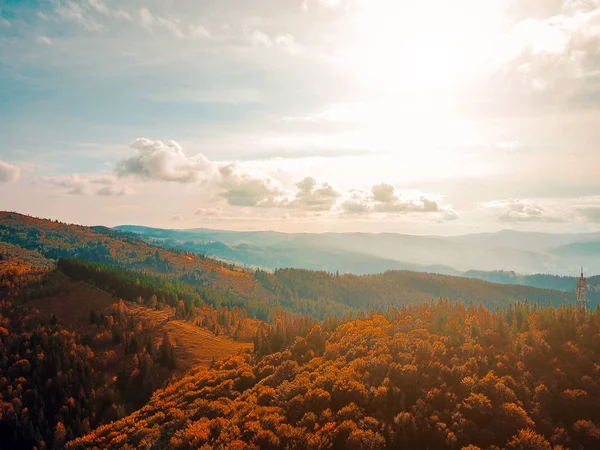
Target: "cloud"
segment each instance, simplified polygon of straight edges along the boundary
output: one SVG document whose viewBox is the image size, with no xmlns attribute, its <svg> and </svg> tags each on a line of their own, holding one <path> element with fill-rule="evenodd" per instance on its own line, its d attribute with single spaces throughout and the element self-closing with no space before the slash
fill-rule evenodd
<svg viewBox="0 0 600 450">
<path fill-rule="evenodd" d="M 73 174 L 68 176 L 60 176 L 48 178 L 44 180 L 55 186 L 67 189 L 67 194 L 72 195 L 89 195 L 90 191 L 89 180 L 86 179 L 77 174 Z"/>
<path fill-rule="evenodd" d="M 221 176 L 220 186 L 224 189 L 222 195 L 230 205 L 236 206 L 257 207 L 276 206 L 280 201 L 281 197 L 285 194 L 281 186 L 272 178 L 265 176 L 256 176 L 246 173 L 238 171 L 236 163 L 232 163 L 224 166 L 220 167 L 219 172 Z"/>
<path fill-rule="evenodd" d="M 71 195 L 90 195 L 94 194 L 100 196 L 122 196 L 131 194 L 133 191 L 129 186 L 118 186 L 117 181 L 114 176 L 106 175 L 88 175 L 73 174 L 66 176 L 45 177 L 42 180 L 54 186 L 66 189 L 66 194 Z M 103 186 L 98 189 L 98 185 Z"/>
<path fill-rule="evenodd" d="M 108 8 L 105 3 L 101 0 L 88 0 L 88 1 L 92 8 L 93 8 L 97 11 L 104 14 L 108 14 Z"/>
<path fill-rule="evenodd" d="M 246 38 L 253 46 L 269 48 L 274 47 L 279 49 L 283 52 L 292 55 L 298 54 L 302 48 L 296 41 L 293 35 L 287 34 L 279 35 L 273 38 L 272 38 L 263 31 L 257 29 L 251 30 L 245 27 L 244 34 Z"/>
<path fill-rule="evenodd" d="M 211 35 L 209 31 L 204 27 L 200 25 L 190 25 L 189 28 L 189 33 L 190 37 L 199 38 L 205 38 L 207 39 L 211 37 Z"/>
<path fill-rule="evenodd" d="M 127 186 L 122 187 L 112 186 L 107 186 L 96 191 L 96 195 L 103 196 L 121 196 L 128 195 L 134 192 Z"/>
<path fill-rule="evenodd" d="M 458 220 L 460 217 L 458 213 L 454 210 L 450 208 L 443 208 L 442 210 L 438 221 L 440 222 L 444 222 Z"/>
<path fill-rule="evenodd" d="M 332 186 L 327 183 L 318 184 L 314 178 L 310 177 L 306 177 L 295 185 L 299 190 L 293 199 L 286 204 L 290 207 L 305 209 L 311 211 L 329 211 L 335 205 L 340 194 L 333 189 Z"/>
<path fill-rule="evenodd" d="M 180 214 L 175 214 L 172 218 L 172 220 L 177 221 L 183 221 L 183 216 Z"/>
<path fill-rule="evenodd" d="M 320 6 L 322 6 L 326 8 L 335 9 L 340 7 L 346 2 L 343 0 L 304 0 L 302 4 L 302 10 L 306 11 L 309 7 L 309 4 L 314 3 L 315 3 Z"/>
<path fill-rule="evenodd" d="M 293 35 L 287 34 L 286 35 L 282 35 L 275 38 L 275 44 L 285 53 L 292 55 L 298 54 L 301 50 L 301 46 L 297 43 Z"/>
<path fill-rule="evenodd" d="M 121 160 L 116 164 L 116 173 L 120 176 L 134 176 L 144 179 L 188 183 L 196 182 L 208 179 L 216 173 L 216 165 L 201 154 L 187 157 L 180 145 L 174 141 L 163 142 L 159 140 L 155 141 L 145 138 L 140 138 L 132 142 L 129 147 L 137 150 L 138 154 L 132 157 Z"/>
<path fill-rule="evenodd" d="M 388 184 L 382 183 L 383 184 L 376 185 L 372 187 L 373 199 L 375 202 L 386 203 L 394 203 L 397 199 L 394 194 L 395 190 L 394 186 Z"/>
<path fill-rule="evenodd" d="M 106 3 L 102 0 L 88 0 L 90 7 L 97 12 L 103 15 L 113 17 L 117 19 L 124 20 L 131 22 L 133 19 L 129 13 L 121 9 L 112 10 L 107 7 Z"/>
<path fill-rule="evenodd" d="M 499 211 L 497 218 L 503 222 L 510 222 L 514 223 L 525 222 L 565 222 L 569 220 L 567 216 L 564 212 L 546 206 L 542 206 L 538 203 L 531 200 L 521 199 L 509 199 L 505 200 L 500 200 L 484 203 L 483 207 Z"/>
<path fill-rule="evenodd" d="M 456 213 L 450 209 L 445 209 L 441 208 L 437 201 L 428 198 L 423 194 L 417 191 L 398 191 L 393 185 L 382 183 L 373 186 L 370 194 L 363 191 L 356 190 L 352 191 L 350 197 L 341 204 L 342 210 L 347 214 L 388 213 L 443 213 L 446 221 L 451 219 Z"/>
<path fill-rule="evenodd" d="M 16 181 L 20 178 L 21 172 L 20 168 L 12 164 L 0 160 L 0 182 L 12 182 Z"/>
<path fill-rule="evenodd" d="M 184 34 L 181 30 L 179 26 L 179 21 L 175 19 L 169 19 L 164 17 L 158 16 L 153 15 L 147 8 L 142 8 L 140 11 L 140 18 L 143 26 L 148 32 L 152 33 L 155 28 L 161 28 L 165 30 L 174 36 L 178 38 L 183 38 Z"/>
<path fill-rule="evenodd" d="M 578 208 L 579 213 L 587 220 L 591 222 L 593 222 L 600 223 L 600 205 L 596 206 L 587 206 Z"/>
<path fill-rule="evenodd" d="M 273 44 L 270 38 L 263 32 L 259 30 L 254 30 L 251 32 L 247 33 L 248 38 L 253 45 L 256 46 L 271 47 Z"/>
<path fill-rule="evenodd" d="M 49 38 L 45 36 L 38 36 L 36 39 L 37 42 L 43 45 L 51 46 L 52 44 L 52 40 Z"/>
<path fill-rule="evenodd" d="M 77 23 L 88 31 L 98 31 L 104 28 L 100 23 L 98 23 L 86 6 L 83 4 L 79 4 L 68 0 L 57 9 L 58 14 L 63 17 Z"/>
<path fill-rule="evenodd" d="M 600 196 L 596 196 L 592 197 L 584 197 L 580 198 L 575 201 L 575 210 L 581 218 L 587 221 L 595 223 L 600 223 Z"/>
<path fill-rule="evenodd" d="M 218 208 L 198 208 L 195 213 L 195 215 L 200 216 L 218 216 L 222 214 L 222 209 Z"/>
</svg>

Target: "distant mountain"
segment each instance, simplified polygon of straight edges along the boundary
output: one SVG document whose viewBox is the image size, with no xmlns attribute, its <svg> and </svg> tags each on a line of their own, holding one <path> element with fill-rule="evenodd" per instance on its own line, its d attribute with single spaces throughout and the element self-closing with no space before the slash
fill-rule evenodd
<svg viewBox="0 0 600 450">
<path fill-rule="evenodd" d="M 570 234 L 531 233 L 506 230 L 495 233 L 486 233 L 447 237 L 437 236 L 419 236 L 387 233 L 379 234 L 355 233 L 291 234 L 268 231 L 241 232 L 205 229 L 173 230 L 124 225 L 115 228 L 138 234 L 147 240 L 161 245 L 203 253 L 218 258 L 250 266 L 268 269 L 291 267 L 355 273 L 359 274 L 378 273 L 390 269 L 404 269 L 456 275 L 468 270 L 487 271 L 513 271 L 524 274 L 549 273 L 568 276 L 578 274 L 581 266 L 585 267 L 587 273 L 600 273 L 600 233 Z"/>
<path fill-rule="evenodd" d="M 211 238 L 191 240 L 204 230 L 177 231 L 135 228 L 140 234 L 101 227 L 83 227 L 16 214 L 0 212 L 0 242 L 36 252 L 42 257 L 54 261 L 61 257 L 113 265 L 161 276 L 199 288 L 198 294 L 217 306 L 225 305 L 245 308 L 259 318 L 267 317 L 273 307 L 278 307 L 320 319 L 336 315 L 340 317 L 367 311 L 443 298 L 481 303 L 492 308 L 498 308 L 527 299 L 531 302 L 560 304 L 573 302 L 572 293 L 522 286 L 512 286 L 426 272 L 457 272 L 450 268 L 437 266 L 420 266 L 342 249 L 339 241 L 356 237 L 380 245 L 379 235 L 294 235 L 279 233 L 238 233 L 209 230 L 205 235 Z M 168 247 L 188 248 L 195 251 L 209 250 L 230 260 L 243 258 L 257 266 L 256 262 L 283 263 L 287 266 L 298 265 L 295 269 L 278 270 L 273 273 L 245 269 L 229 263 L 220 262 L 200 254 L 195 254 Z M 343 271 L 356 268 L 377 269 L 380 275 L 344 275 Z M 421 238 L 447 247 L 459 245 L 440 238 Z M 337 244 L 325 248 L 329 236 L 339 240 Z M 390 235 L 391 239 L 411 241 L 412 237 Z M 385 270 L 388 265 L 396 269 L 407 266 L 410 270 Z M 311 269 L 324 268 L 328 271 L 304 270 L 307 265 Z M 251 238 L 262 245 L 244 243 Z M 215 242 L 216 235 L 229 242 Z M 435 256 L 436 249 L 431 247 L 430 252 Z M 160 243 L 165 249 L 153 244 Z"/>
</svg>

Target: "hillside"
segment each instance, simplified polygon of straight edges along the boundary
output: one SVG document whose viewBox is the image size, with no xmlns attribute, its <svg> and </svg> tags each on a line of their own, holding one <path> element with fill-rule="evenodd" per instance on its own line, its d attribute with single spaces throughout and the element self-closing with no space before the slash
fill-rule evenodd
<svg viewBox="0 0 600 450">
<path fill-rule="evenodd" d="M 510 271 L 485 272 L 481 271 L 466 271 L 463 276 L 476 278 L 497 283 L 522 285 L 555 290 L 572 293 L 575 291 L 579 276 L 563 276 L 544 274 L 523 275 Z M 590 301 L 595 304 L 600 302 L 600 276 L 587 277 L 588 291 L 588 297 Z"/>
<path fill-rule="evenodd" d="M 207 368 L 217 360 L 251 350 L 254 345 L 250 342 L 256 331 L 256 321 L 245 318 L 245 313 L 235 308 L 230 314 L 224 309 L 214 309 L 205 304 L 187 311 L 182 301 L 177 308 L 153 303 L 154 296 L 149 296 L 149 302 L 130 303 L 86 282 L 70 278 L 54 266 L 32 265 L 40 259 L 33 251 L 11 248 L 10 256 L 0 262 L 0 371 L 0 449 L 62 448 L 62 443 L 84 434 L 97 426 L 120 418 L 144 405 L 155 390 L 174 378 L 184 376 L 190 369 Z M 138 283 L 132 281 L 132 288 L 138 288 L 151 276 L 139 274 Z M 166 284 L 158 284 L 157 294 L 163 295 Z M 115 286 L 105 280 L 104 285 L 111 289 Z M 219 325 L 221 317 L 225 318 L 222 329 Z M 108 270 L 108 266 L 93 266 Z M 246 341 L 235 340 L 227 334 Z M 119 268 L 118 274 L 127 270 Z"/>
<path fill-rule="evenodd" d="M 352 311 L 384 310 L 389 307 L 398 307 L 412 303 L 419 303 L 441 298 L 468 303 L 481 304 L 492 309 L 505 307 L 512 303 L 528 301 L 532 303 L 550 304 L 555 305 L 574 303 L 574 295 L 570 292 L 563 292 L 524 286 L 494 283 L 476 279 L 408 271 L 390 271 L 376 275 L 341 275 L 297 269 L 280 269 L 271 276 L 256 274 L 266 287 L 277 294 L 282 304 L 307 314 L 320 318 L 336 314 L 341 316 Z M 597 303 L 591 303 L 592 308 Z"/>
<path fill-rule="evenodd" d="M 248 354 L 220 361 L 213 369 L 198 371 L 156 393 L 148 405 L 128 417 L 105 426 L 67 445 L 69 450 L 150 448 L 157 449 L 225 448 L 248 449 L 441 449 L 499 449 L 522 450 L 594 449 L 600 447 L 598 371 L 600 316 L 570 309 L 532 309 L 521 306 L 496 315 L 484 309 L 466 308 L 441 302 L 434 306 L 422 305 L 343 324 L 329 334 L 318 327 L 286 349 L 259 359 Z"/>
<path fill-rule="evenodd" d="M 214 336 L 215 334 L 191 321 L 173 319 L 173 312 L 168 310 L 157 311 L 143 306 L 132 304 L 127 304 L 127 313 L 136 321 L 149 321 L 154 323 L 153 332 L 154 336 L 161 339 L 167 333 L 175 347 L 176 360 L 178 364 L 175 373 L 180 376 L 185 375 L 191 368 L 207 368 L 215 361 L 226 357 L 235 355 L 246 350 L 252 350 L 253 343 L 236 341 L 225 335 Z"/>
<path fill-rule="evenodd" d="M 230 292 L 234 295 L 247 298 L 268 296 L 255 281 L 248 270 L 215 261 L 196 254 L 169 251 L 160 247 L 152 246 L 140 240 L 134 235 L 116 231 L 103 227 L 87 227 L 46 220 L 9 212 L 0 212 L 0 242 L 37 252 L 45 258 L 52 260 L 63 258 L 73 258 L 111 264 L 157 274 L 166 274 L 175 277 L 193 274 L 196 284 Z"/>
<path fill-rule="evenodd" d="M 363 233 L 334 233 L 312 234 L 277 233 L 269 231 L 243 232 L 205 229 L 173 230 L 124 225 L 115 228 L 137 234 L 149 241 L 165 246 L 203 253 L 229 261 L 266 269 L 293 267 L 334 272 L 362 274 L 378 273 L 387 270 L 404 269 L 455 275 L 467 270 L 490 271 L 504 270 L 527 274 L 538 273 L 553 273 L 563 275 L 576 275 L 583 264 L 587 273 L 600 273 L 600 253 L 594 250 L 600 243 L 600 233 L 564 234 L 530 233 L 506 230 L 495 233 L 488 233 L 459 236 L 421 236 L 390 233 L 375 234 Z"/>
<path fill-rule="evenodd" d="M 124 308 L 121 313 L 137 323 L 152 324 L 149 330 L 158 349 L 164 334 L 168 334 L 175 347 L 176 360 L 178 364 L 174 374 L 179 376 L 183 375 L 193 367 L 203 367 L 208 368 L 212 361 L 237 354 L 241 350 L 252 348 L 252 343 L 235 341 L 224 335 L 215 336 L 215 334 L 191 321 L 175 317 L 175 309 L 167 308 L 158 310 L 130 302 L 123 302 Z M 27 305 L 37 309 L 46 317 L 53 315 L 65 326 L 84 334 L 90 331 L 89 317 L 91 311 L 106 312 L 120 300 L 108 293 L 86 283 L 80 281 L 70 283 L 59 293 L 50 297 L 39 298 L 29 301 Z"/>
<path fill-rule="evenodd" d="M 98 227 L 85 227 L 70 225 L 9 213 L 0 213 L 3 220 L 0 226 L 0 240 L 38 252 L 46 258 L 69 257 L 116 265 L 132 270 L 165 277 L 181 284 L 169 295 L 174 308 L 178 296 L 184 295 L 190 298 L 185 302 L 206 302 L 215 307 L 236 305 L 247 310 L 252 317 L 267 321 L 272 307 L 282 307 L 292 312 L 311 316 L 318 319 L 336 315 L 340 317 L 416 302 L 428 301 L 442 297 L 455 301 L 482 303 L 491 309 L 526 300 L 557 305 L 574 301 L 571 293 L 482 282 L 476 279 L 403 271 L 389 271 L 382 274 L 357 276 L 296 269 L 277 270 L 273 275 L 260 271 L 253 271 L 210 259 L 204 256 L 178 250 L 169 250 L 141 241 L 137 235 Z M 266 235 L 263 240 L 294 239 L 288 236 L 275 233 Z M 132 294 L 119 294 L 127 300 L 135 300 Z M 134 272 L 127 275 L 132 281 L 140 277 Z M 233 232 L 222 232 L 233 240 L 237 235 Z"/>
<path fill-rule="evenodd" d="M 598 316 L 574 308 L 544 309 L 539 305 L 573 303 L 572 293 L 420 272 L 392 271 L 371 275 L 354 275 L 300 269 L 248 270 L 187 252 L 156 247 L 133 235 L 100 227 L 81 227 L 5 213 L 0 224 L 0 296 L 0 368 L 7 379 L 0 384 L 0 432 L 12 437 L 0 449 L 61 448 L 65 442 L 71 448 L 197 448 L 201 446 L 233 448 L 341 448 L 348 445 L 358 448 L 457 448 L 468 442 L 517 449 L 521 438 L 556 444 L 595 442 L 594 413 L 587 405 L 598 393 L 589 379 L 595 370 Z M 569 415 L 555 415 L 536 395 L 544 389 L 527 374 L 542 378 L 553 402 L 564 402 Z M 545 366 L 548 346 L 564 361 L 560 377 Z M 436 389 L 448 391 L 446 401 Z M 484 418 L 474 415 L 474 410 L 483 411 Z M 501 427 L 489 417 L 500 417 Z M 473 391 L 486 397 L 470 398 Z"/>
</svg>

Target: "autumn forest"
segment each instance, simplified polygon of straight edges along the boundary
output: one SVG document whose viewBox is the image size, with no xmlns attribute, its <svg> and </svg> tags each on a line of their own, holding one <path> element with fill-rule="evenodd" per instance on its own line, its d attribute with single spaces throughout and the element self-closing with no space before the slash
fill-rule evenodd
<svg viewBox="0 0 600 450">
<path fill-rule="evenodd" d="M 388 449 L 600 449 L 600 309 L 575 307 L 573 293 L 535 287 L 493 283 L 475 279 L 398 270 L 368 276 L 285 268 L 272 271 L 243 267 L 187 251 L 156 246 L 131 233 L 100 227 L 86 227 L 4 212 L 0 214 L 0 450 L 63 449 Z"/>
</svg>

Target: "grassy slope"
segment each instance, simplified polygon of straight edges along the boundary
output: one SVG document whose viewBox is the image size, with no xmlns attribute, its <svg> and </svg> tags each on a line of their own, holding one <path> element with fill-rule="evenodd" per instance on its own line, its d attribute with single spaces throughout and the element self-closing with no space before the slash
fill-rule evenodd
<svg viewBox="0 0 600 450">
<path fill-rule="evenodd" d="M 153 321 L 156 325 L 151 332 L 157 341 L 161 340 L 165 332 L 169 334 L 170 340 L 176 347 L 176 354 L 178 365 L 175 375 L 182 375 L 195 366 L 208 367 L 213 360 L 237 354 L 240 349 L 253 348 L 251 343 L 238 342 L 226 336 L 215 336 L 211 332 L 192 323 L 182 320 L 167 320 L 174 315 L 172 310 L 168 309 L 160 311 L 126 302 L 127 312 L 136 318 Z M 81 332 L 86 332 L 89 328 L 89 315 L 91 310 L 101 312 L 111 305 L 119 300 L 108 293 L 86 283 L 82 282 L 67 282 L 67 287 L 63 292 L 49 297 L 36 299 L 29 302 L 31 306 L 38 308 L 44 315 L 54 314 L 62 323 Z"/>
<path fill-rule="evenodd" d="M 223 335 L 217 336 L 204 328 L 197 326 L 190 322 L 182 320 L 167 320 L 173 316 L 173 312 L 168 310 L 157 311 L 146 307 L 127 303 L 130 314 L 143 319 L 155 321 L 154 335 L 159 339 L 167 332 L 170 340 L 176 347 L 176 356 L 178 363 L 177 373 L 182 374 L 195 367 L 204 367 L 208 368 L 212 361 L 237 354 L 240 349 L 252 349 L 253 343 L 239 342 Z"/>
</svg>

